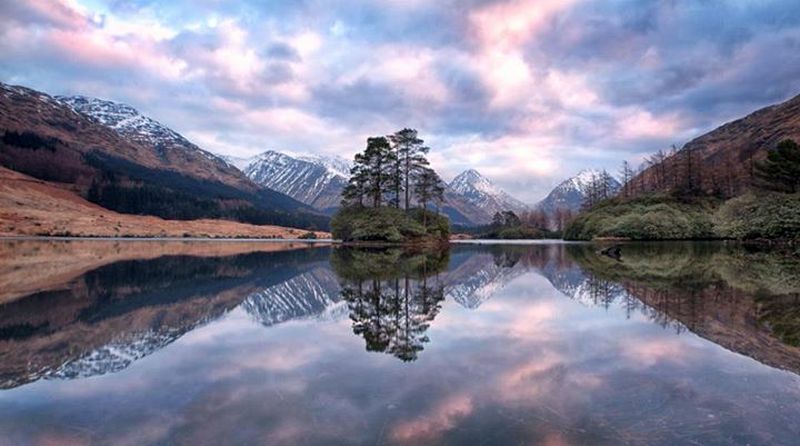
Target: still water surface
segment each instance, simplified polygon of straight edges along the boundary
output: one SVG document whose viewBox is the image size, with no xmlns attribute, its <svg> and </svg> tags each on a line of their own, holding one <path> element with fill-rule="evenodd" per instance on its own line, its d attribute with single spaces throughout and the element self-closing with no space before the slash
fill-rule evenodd
<svg viewBox="0 0 800 446">
<path fill-rule="evenodd" d="M 654 444 L 798 444 L 800 428 L 800 264 L 790 257 L 717 243 L 624 244 L 620 260 L 601 255 L 591 245 L 456 245 L 448 252 L 424 253 L 288 244 L 73 241 L 5 241 L 0 246 L 0 444 Z"/>
</svg>

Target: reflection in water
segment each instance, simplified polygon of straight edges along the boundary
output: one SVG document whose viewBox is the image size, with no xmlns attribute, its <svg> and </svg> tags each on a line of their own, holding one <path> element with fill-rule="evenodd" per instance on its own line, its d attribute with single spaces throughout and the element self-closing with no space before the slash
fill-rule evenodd
<svg viewBox="0 0 800 446">
<path fill-rule="evenodd" d="M 342 297 L 348 304 L 354 333 L 365 338 L 368 351 L 387 352 L 406 362 L 416 360 L 419 352 L 423 350 L 423 344 L 429 341 L 425 333 L 441 308 L 441 303 L 444 299 L 444 286 L 438 279 L 438 274 L 448 266 L 448 252 L 435 252 L 409 253 L 399 248 L 372 250 L 341 248 L 333 251 L 332 263 L 342 281 Z"/>
<path fill-rule="evenodd" d="M 596 254 L 589 246 L 570 246 L 570 253 L 587 276 L 577 296 L 584 301 L 606 307 L 619 300 L 629 314 L 636 311 L 657 323 L 680 332 L 687 329 L 728 349 L 747 355 L 766 364 L 800 373 L 800 267 L 800 260 L 760 250 L 715 243 L 677 243 L 673 244 L 631 244 L 622 247 L 622 257 L 620 261 Z"/>
<path fill-rule="evenodd" d="M 449 252 L 411 252 L 399 249 L 308 248 L 255 244 L 140 245 L 132 244 L 16 244 L 0 246 L 0 253 L 19 253 L 8 264 L 0 260 L 0 284 L 8 285 L 0 299 L 0 437 L 12 444 L 76 443 L 181 444 L 259 443 L 276 444 L 462 444 L 480 441 L 489 444 L 794 444 L 800 433 L 800 264 L 796 258 L 719 243 L 623 244 L 619 259 L 608 258 L 591 245 L 458 245 Z"/>
<path fill-rule="evenodd" d="M 257 252 L 220 257 L 166 256 L 148 260 L 126 260 L 102 266 L 52 290 L 39 292 L 0 306 L 0 387 L 13 387 L 42 378 L 70 378 L 92 376 L 122 370 L 132 363 L 168 345 L 187 332 L 218 318 L 239 305 L 253 294 L 260 294 L 270 300 L 270 290 L 325 260 L 327 255 L 324 249 L 308 249 L 299 251 Z M 274 314 L 263 312 L 255 317 L 275 318 Z M 307 300 L 299 296 L 302 302 L 300 311 L 307 310 Z"/>
</svg>

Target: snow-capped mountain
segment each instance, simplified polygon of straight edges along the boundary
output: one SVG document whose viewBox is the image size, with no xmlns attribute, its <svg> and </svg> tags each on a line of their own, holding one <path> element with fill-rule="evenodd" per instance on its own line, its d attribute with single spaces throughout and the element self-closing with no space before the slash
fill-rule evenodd
<svg viewBox="0 0 800 446">
<path fill-rule="evenodd" d="M 588 193 L 591 183 L 600 179 L 602 174 L 601 170 L 586 169 L 581 171 L 576 175 L 563 181 L 550 192 L 547 197 L 537 204 L 536 208 L 544 211 L 548 213 L 552 213 L 559 209 L 567 209 L 575 212 L 579 211 Z M 610 178 L 609 193 L 613 195 L 620 189 L 621 185 L 617 180 L 612 177 Z"/>
<path fill-rule="evenodd" d="M 227 157 L 225 161 L 242 170 L 251 180 L 260 185 L 285 194 L 301 202 L 321 210 L 327 210 L 337 207 L 341 200 L 341 192 L 348 181 L 350 166 L 347 161 L 339 157 L 313 156 L 294 157 L 275 151 L 269 150 L 251 158 L 243 158 Z"/>
<path fill-rule="evenodd" d="M 78 113 L 87 116 L 112 129 L 129 140 L 154 146 L 160 156 L 165 157 L 167 149 L 177 149 L 192 153 L 197 153 L 222 166 L 226 164 L 221 158 L 210 152 L 204 150 L 194 144 L 175 131 L 153 119 L 140 113 L 134 108 L 128 105 L 101 99 L 77 95 L 75 96 L 55 96 L 57 100 L 67 105 Z"/>
<path fill-rule="evenodd" d="M 474 169 L 468 169 L 457 176 L 447 185 L 458 194 L 462 196 L 471 204 L 483 210 L 490 215 L 499 212 L 510 210 L 519 213 L 528 209 L 527 205 L 496 186 L 492 181 L 482 175 Z"/>
</svg>

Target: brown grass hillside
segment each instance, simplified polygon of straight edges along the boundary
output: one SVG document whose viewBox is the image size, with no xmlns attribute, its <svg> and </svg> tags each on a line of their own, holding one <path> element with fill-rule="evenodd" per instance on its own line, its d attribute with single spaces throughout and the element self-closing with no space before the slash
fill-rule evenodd
<svg viewBox="0 0 800 446">
<path fill-rule="evenodd" d="M 89 202 L 72 192 L 52 183 L 35 179 L 26 175 L 0 167 L 0 236 L 32 236 L 36 235 L 63 236 L 146 237 L 203 237 L 296 238 L 309 231 L 299 229 L 268 225 L 253 225 L 224 220 L 167 220 L 156 217 L 122 214 L 111 211 Z M 315 231 L 318 238 L 330 238 L 327 232 Z"/>
</svg>

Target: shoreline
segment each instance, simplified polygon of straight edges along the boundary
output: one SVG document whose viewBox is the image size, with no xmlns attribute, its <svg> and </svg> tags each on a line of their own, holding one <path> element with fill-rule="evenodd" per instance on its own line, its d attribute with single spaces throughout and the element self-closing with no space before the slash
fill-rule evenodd
<svg viewBox="0 0 800 446">
<path fill-rule="evenodd" d="M 249 242 L 272 243 L 296 243 L 319 244 L 341 244 L 341 240 L 329 239 L 311 239 L 289 238 L 259 238 L 237 237 L 177 237 L 123 236 L 119 237 L 105 236 L 47 236 L 25 235 L 14 236 L 0 235 L 0 241 L 22 240 L 31 241 L 39 240 L 74 241 L 165 241 L 208 242 Z"/>
</svg>

